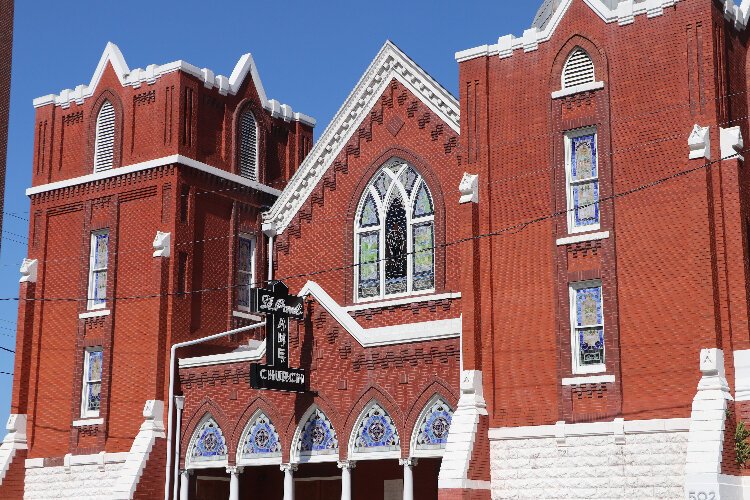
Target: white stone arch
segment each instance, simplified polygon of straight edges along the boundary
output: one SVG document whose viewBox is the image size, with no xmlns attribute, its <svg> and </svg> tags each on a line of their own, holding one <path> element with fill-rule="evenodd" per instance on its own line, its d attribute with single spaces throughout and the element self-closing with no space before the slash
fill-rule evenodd
<svg viewBox="0 0 750 500">
<path fill-rule="evenodd" d="M 210 413 L 206 413 L 196 428 L 192 435 L 188 445 L 185 457 L 185 463 L 186 469 L 198 469 L 224 467 L 228 466 L 228 456 L 226 440 L 221 429 L 216 421 Z"/>
<path fill-rule="evenodd" d="M 239 441 L 236 454 L 236 463 L 240 466 L 256 466 L 282 464 L 282 448 L 279 434 L 271 419 L 262 409 L 258 409 L 248 421 Z"/>
<path fill-rule="evenodd" d="M 410 442 L 410 452 L 409 456 L 423 458 L 438 458 L 443 456 L 447 438 L 447 434 L 453 417 L 454 409 L 442 395 L 436 393 L 428 402 L 420 413 L 415 423 Z"/>
<path fill-rule="evenodd" d="M 305 463 L 334 462 L 338 460 L 339 452 L 339 446 L 337 433 L 330 419 L 318 405 L 313 404 L 304 414 L 295 432 L 292 442 L 290 454 L 290 463 Z"/>
<path fill-rule="evenodd" d="M 391 416 L 377 400 L 372 400 L 365 407 L 356 420 L 349 439 L 348 450 L 348 459 L 356 460 L 401 459 L 401 444 L 399 432 Z"/>
</svg>

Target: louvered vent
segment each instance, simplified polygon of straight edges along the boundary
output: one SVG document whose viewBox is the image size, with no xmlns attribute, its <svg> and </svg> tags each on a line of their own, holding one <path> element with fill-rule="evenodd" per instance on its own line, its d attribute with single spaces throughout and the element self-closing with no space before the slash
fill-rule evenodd
<svg viewBox="0 0 750 500">
<path fill-rule="evenodd" d="M 96 133 L 94 159 L 94 173 L 113 168 L 115 129 L 115 111 L 113 106 L 109 101 L 105 101 L 100 110 L 96 124 Z"/>
<path fill-rule="evenodd" d="M 595 78 L 594 65 L 589 55 L 582 48 L 576 48 L 569 57 L 563 69 L 562 82 L 563 89 L 594 82 Z"/>
<path fill-rule="evenodd" d="M 241 176 L 254 181 L 258 180 L 257 175 L 258 151 L 257 140 L 258 134 L 256 121 L 251 111 L 246 111 L 242 113 L 240 120 L 240 153 L 239 166 Z"/>
</svg>

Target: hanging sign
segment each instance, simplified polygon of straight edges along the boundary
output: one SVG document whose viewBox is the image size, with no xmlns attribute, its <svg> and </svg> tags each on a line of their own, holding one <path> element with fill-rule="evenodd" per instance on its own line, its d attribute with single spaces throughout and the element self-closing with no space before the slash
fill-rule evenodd
<svg viewBox="0 0 750 500">
<path fill-rule="evenodd" d="M 306 392 L 308 384 L 307 373 L 303 368 L 290 368 L 288 359 L 289 349 L 289 319 L 300 320 L 304 318 L 304 302 L 302 297 L 289 295 L 289 288 L 282 282 L 278 281 L 273 283 L 269 289 L 254 289 L 253 308 L 257 312 L 266 314 L 266 364 L 255 363 L 250 365 L 250 382 L 252 388 L 297 392 Z"/>
</svg>

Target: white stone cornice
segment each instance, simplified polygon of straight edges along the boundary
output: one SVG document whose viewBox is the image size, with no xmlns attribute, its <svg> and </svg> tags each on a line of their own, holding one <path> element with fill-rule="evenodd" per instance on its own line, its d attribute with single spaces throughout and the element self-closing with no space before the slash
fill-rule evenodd
<svg viewBox="0 0 750 500">
<path fill-rule="evenodd" d="M 457 52 L 454 56 L 458 62 L 466 61 L 477 57 L 497 55 L 502 58 L 513 56 L 514 50 L 521 49 L 525 52 L 536 50 L 539 44 L 550 40 L 573 0 L 562 0 L 542 31 L 535 28 L 525 30 L 522 37 L 507 35 L 499 37 L 497 45 L 484 45 Z M 665 8 L 675 5 L 679 0 L 646 0 L 636 3 L 629 0 L 620 2 L 617 8 L 613 9 L 609 7 L 601 0 L 582 0 L 606 23 L 617 23 L 622 26 L 633 23 L 635 16 L 645 14 L 649 19 L 663 14 Z M 742 18 L 747 19 L 747 8 L 744 9 L 735 9 L 744 13 Z M 750 4 L 750 0 L 743 0 L 743 5 Z M 732 2 L 732 0 L 721 0 L 725 2 Z"/>
<path fill-rule="evenodd" d="M 152 86 L 161 76 L 177 71 L 181 71 L 200 79 L 206 88 L 217 88 L 221 95 L 236 95 L 248 75 L 251 76 L 262 105 L 274 118 L 281 118 L 287 121 L 299 121 L 311 126 L 315 126 L 315 119 L 302 113 L 294 112 L 290 106 L 267 98 L 251 53 L 244 54 L 239 60 L 230 77 L 218 75 L 208 68 L 200 68 L 181 60 L 161 65 L 151 64 L 146 69 L 138 68 L 130 70 L 119 48 L 110 41 L 106 46 L 91 80 L 88 85 L 79 85 L 74 89 L 64 89 L 58 95 L 52 94 L 34 99 L 33 104 L 35 108 L 52 104 L 67 108 L 73 103 L 81 104 L 95 93 L 102 76 L 106 69 L 107 64 L 111 64 L 122 86 L 137 88 L 144 84 Z"/>
<path fill-rule="evenodd" d="M 392 79 L 396 79 L 408 89 L 445 122 L 455 133 L 459 133 L 459 104 L 454 97 L 392 43 L 388 41 L 384 45 L 306 158 L 277 201 L 264 216 L 264 225 L 274 225 L 277 234 L 282 234 L 294 216 L 306 201 L 357 129 L 370 110 L 380 97 Z"/>
</svg>

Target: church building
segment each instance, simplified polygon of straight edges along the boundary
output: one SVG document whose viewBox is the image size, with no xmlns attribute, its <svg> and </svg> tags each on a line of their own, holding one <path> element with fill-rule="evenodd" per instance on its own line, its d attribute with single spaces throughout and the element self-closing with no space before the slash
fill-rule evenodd
<svg viewBox="0 0 750 500">
<path fill-rule="evenodd" d="M 0 450 L 0 497 L 10 499 L 92 498 L 113 499 L 454 500 L 598 498 L 719 500 L 750 499 L 750 176 L 746 169 L 748 126 L 748 0 L 544 0 L 530 28 L 457 53 L 459 97 L 455 97 L 390 41 L 384 43 L 331 122 L 314 136 L 315 119 L 267 95 L 252 55 L 242 56 L 228 77 L 183 61 L 130 69 L 118 47 L 108 43 L 89 83 L 36 99 L 28 257 L 22 267 L 11 415 Z"/>
</svg>

